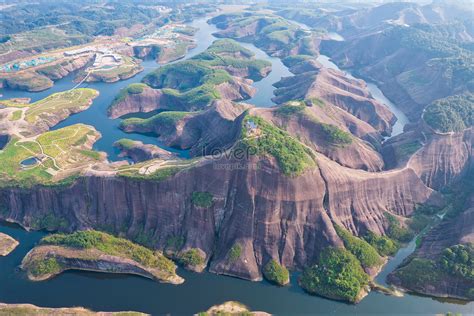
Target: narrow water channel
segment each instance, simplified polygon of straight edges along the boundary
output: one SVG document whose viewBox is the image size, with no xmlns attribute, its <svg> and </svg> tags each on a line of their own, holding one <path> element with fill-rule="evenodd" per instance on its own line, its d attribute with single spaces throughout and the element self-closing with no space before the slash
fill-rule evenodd
<svg viewBox="0 0 474 316">
<path fill-rule="evenodd" d="M 310 314 L 338 315 L 353 314 L 395 315 L 406 314 L 429 315 L 448 312 L 471 313 L 474 308 L 474 304 L 459 305 L 407 294 L 402 298 L 387 296 L 372 291 L 359 305 L 352 305 L 308 295 L 296 283 L 297 274 L 293 274 L 290 286 L 284 287 L 273 286 L 266 282 L 252 282 L 205 272 L 200 274 L 189 272 L 181 269 L 177 272 L 187 280 L 180 286 L 159 283 L 136 276 L 103 274 L 86 272 L 68 272 L 48 281 L 35 283 L 27 281 L 18 268 L 23 257 L 45 234 L 44 232 L 28 232 L 14 225 L 0 223 L 0 232 L 8 234 L 20 242 L 20 246 L 7 257 L 0 257 L 0 302 L 11 303 L 30 303 L 42 306 L 55 307 L 82 306 L 90 309 L 108 311 L 131 310 L 163 315 L 167 313 L 189 315 L 229 300 L 239 301 L 247 305 L 253 310 L 260 310 L 281 315 Z M 138 82 L 150 70 L 149 69 L 131 79 L 111 84 L 97 83 L 85 85 L 99 90 L 101 94 L 94 102 L 90 109 L 67 119 L 60 126 L 82 123 L 93 125 L 103 134 L 103 139 L 96 145 L 96 149 L 106 151 L 113 161 L 116 157 L 110 146 L 116 140 L 122 137 L 138 139 L 148 143 L 157 143 L 156 138 L 140 135 L 124 134 L 117 127 L 120 120 L 110 120 L 106 114 L 107 107 L 120 89 L 133 82 Z M 271 85 L 282 77 L 290 75 L 287 69 L 280 66 L 281 62 L 270 58 L 266 54 L 249 44 L 244 45 L 255 52 L 258 58 L 267 57 L 274 65 L 270 79 L 262 79 L 259 95 L 249 101 L 258 106 L 269 106 L 274 89 Z M 53 89 L 38 93 L 30 93 L 4 90 L 4 98 L 19 97 L 30 97 L 33 101 L 43 98 L 51 93 L 73 88 L 72 77 L 68 77 L 57 82 Z M 215 38 L 209 35 L 217 29 L 207 24 L 205 20 L 197 20 L 193 24 L 201 29 L 196 35 L 198 46 L 189 52 L 186 58 L 193 56 L 208 47 Z M 407 247 L 399 251 L 377 278 L 378 282 L 384 284 L 386 275 L 414 249 L 414 242 Z M 146 61 L 143 65 L 148 68 L 156 68 L 154 61 Z"/>
<path fill-rule="evenodd" d="M 298 287 L 296 281 L 297 275 L 293 273 L 291 285 L 286 287 L 277 287 L 265 282 L 252 282 L 205 272 L 200 274 L 179 269 L 178 273 L 187 280 L 181 285 L 162 284 L 136 276 L 106 274 L 87 272 L 66 272 L 51 280 L 36 283 L 28 281 L 18 269 L 22 259 L 26 254 L 45 234 L 44 232 L 28 232 L 15 225 L 0 223 L 0 231 L 13 237 L 21 243 L 8 257 L 0 257 L 0 302 L 9 303 L 28 303 L 50 307 L 59 307 L 82 306 L 95 310 L 109 311 L 132 310 L 156 314 L 190 315 L 199 311 L 203 311 L 213 305 L 230 300 L 237 300 L 247 305 L 253 310 L 259 310 L 282 315 L 309 314 L 336 315 L 358 314 L 389 315 L 411 314 L 430 315 L 439 313 L 456 312 L 466 314 L 471 313 L 474 305 L 458 305 L 436 301 L 430 298 L 408 295 L 402 298 L 387 296 L 372 291 L 359 305 L 352 305 L 308 295 Z"/>
</svg>

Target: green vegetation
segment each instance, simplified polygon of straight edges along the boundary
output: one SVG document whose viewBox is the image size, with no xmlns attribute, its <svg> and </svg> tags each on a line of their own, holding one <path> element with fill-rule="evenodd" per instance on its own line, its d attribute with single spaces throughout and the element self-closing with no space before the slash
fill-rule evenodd
<svg viewBox="0 0 474 316">
<path fill-rule="evenodd" d="M 437 282 L 441 279 L 442 275 L 437 267 L 435 262 L 432 260 L 422 258 L 418 258 L 414 257 L 409 263 L 402 267 L 396 270 L 395 275 L 399 278 L 403 285 L 403 286 L 411 289 L 422 288 L 428 284 L 432 284 Z"/>
<path fill-rule="evenodd" d="M 199 250 L 195 248 L 193 248 L 184 252 L 180 255 L 178 259 L 180 263 L 181 264 L 185 266 L 199 266 L 204 264 L 204 262 L 205 258 L 203 258 Z"/>
<path fill-rule="evenodd" d="M 311 150 L 296 140 L 287 133 L 261 118 L 254 116 L 248 116 L 244 119 L 242 132 L 243 138 L 243 145 L 249 147 L 254 154 L 261 155 L 271 155 L 276 159 L 282 172 L 288 176 L 296 176 L 302 173 L 308 168 L 316 165 Z"/>
<path fill-rule="evenodd" d="M 162 128 L 173 128 L 178 121 L 191 114 L 191 112 L 167 111 L 156 114 L 156 115 L 145 119 L 139 118 L 129 118 L 122 121 L 120 127 L 124 129 L 131 126 L 140 130 L 149 132 L 153 131 L 154 127 L 159 126 Z"/>
<path fill-rule="evenodd" d="M 314 58 L 313 56 L 307 55 L 291 55 L 286 57 L 281 61 L 285 64 L 284 65 L 290 68 L 300 63 L 308 60 Z"/>
<path fill-rule="evenodd" d="M 198 207 L 204 208 L 208 208 L 212 206 L 213 202 L 213 196 L 211 193 L 207 192 L 193 192 L 191 198 L 192 204 Z"/>
<path fill-rule="evenodd" d="M 74 168 L 79 170 L 79 167 L 84 166 L 97 161 L 100 156 L 89 150 L 88 147 L 89 138 L 94 139 L 97 137 L 97 132 L 89 127 L 81 124 L 78 124 L 41 134 L 33 140 L 23 141 L 17 138 L 12 138 L 10 141 L 0 153 L 0 186 L 12 186 L 29 187 L 35 184 L 55 184 L 64 179 L 63 176 L 69 177 L 79 174 L 77 170 L 71 175 L 70 173 L 63 175 L 62 171 Z M 41 162 L 32 166 L 22 166 L 21 162 L 31 157 L 36 157 Z M 65 184 L 70 182 L 66 181 Z"/>
<path fill-rule="evenodd" d="M 125 239 L 116 237 L 102 232 L 90 230 L 91 231 L 78 231 L 69 235 L 59 234 L 55 234 L 44 237 L 41 241 L 41 244 L 48 245 L 54 245 L 80 249 L 96 249 L 109 255 L 123 257 L 131 259 L 147 267 L 155 268 L 159 268 L 174 274 L 175 268 L 173 262 L 166 258 L 160 253 L 151 250 Z"/>
<path fill-rule="evenodd" d="M 269 281 L 279 285 L 284 285 L 288 283 L 289 281 L 289 271 L 283 266 L 279 264 L 279 263 L 272 259 L 264 266 L 263 273 L 264 277 Z"/>
<path fill-rule="evenodd" d="M 441 267 L 448 273 L 460 276 L 464 278 L 469 279 L 474 281 L 474 244 L 459 244 L 445 249 L 440 260 Z"/>
<path fill-rule="evenodd" d="M 408 158 L 412 155 L 422 147 L 422 145 L 418 140 L 414 140 L 400 145 L 394 148 L 394 154 L 397 160 L 402 160 Z"/>
<path fill-rule="evenodd" d="M 15 121 L 19 120 L 22 116 L 22 113 L 24 113 L 20 110 L 16 110 L 18 111 L 14 111 L 11 116 L 10 121 Z"/>
<path fill-rule="evenodd" d="M 326 141 L 334 145 L 343 147 L 352 143 L 353 139 L 351 134 L 342 130 L 336 126 L 329 124 L 321 123 L 321 128 L 324 133 Z"/>
<path fill-rule="evenodd" d="M 70 37 L 84 37 L 92 40 L 92 36 L 105 35 L 113 35 L 116 29 L 123 27 L 130 27 L 139 23 L 150 25 L 154 23 L 159 23 L 162 18 L 162 13 L 150 5 L 137 5 L 131 2 L 115 2 L 105 7 L 96 3 L 90 3 L 86 9 L 82 3 L 70 2 L 66 5 L 62 2 L 50 2 L 46 8 L 44 3 L 16 3 L 14 6 L 3 8 L 0 15 L 2 34 L 13 34 L 21 32 L 45 32 L 58 24 L 62 31 L 38 38 L 32 36 L 25 39 L 37 43 L 42 43 L 45 48 L 51 49 L 56 47 L 55 42 L 63 42 L 61 46 L 66 47 L 71 46 L 71 42 L 65 41 Z M 19 50 L 24 48 L 18 46 Z"/>
<path fill-rule="evenodd" d="M 246 58 L 253 58 L 255 54 L 250 50 L 242 46 L 237 42 L 233 40 L 227 39 L 222 40 L 216 40 L 206 51 L 207 54 L 217 54 L 217 55 L 221 54 L 233 56 L 238 56 L 240 55 Z"/>
<path fill-rule="evenodd" d="M 364 236 L 364 238 L 372 247 L 376 249 L 378 253 L 382 256 L 391 256 L 395 254 L 399 248 L 399 246 L 397 242 L 393 240 L 386 236 L 380 236 L 370 231 Z"/>
<path fill-rule="evenodd" d="M 33 229 L 37 230 L 44 229 L 48 231 L 53 231 L 61 229 L 66 229 L 69 227 L 69 223 L 67 219 L 61 216 L 56 215 L 52 213 L 48 213 L 48 214 L 34 218 L 34 219 L 31 224 L 30 224 Z"/>
<path fill-rule="evenodd" d="M 399 242 L 405 243 L 408 242 L 413 239 L 414 235 L 410 230 L 402 226 L 401 225 L 397 218 L 393 215 L 389 213 L 385 213 L 385 217 L 387 218 L 389 225 L 387 234 L 390 238 L 395 240 Z"/>
<path fill-rule="evenodd" d="M 363 267 L 373 267 L 381 265 L 383 262 L 376 250 L 367 242 L 364 240 L 353 236 L 350 232 L 339 226 L 335 225 L 336 232 L 339 236 L 343 240 L 345 248 L 349 251 L 359 260 Z"/>
<path fill-rule="evenodd" d="M 181 236 L 170 236 L 172 237 L 168 237 L 166 241 L 166 247 L 174 250 L 178 250 L 183 246 L 185 242 L 185 238 Z"/>
<path fill-rule="evenodd" d="M 228 253 L 228 259 L 230 262 L 234 262 L 238 260 L 241 256 L 242 252 L 242 247 L 240 244 L 236 243 L 230 248 L 230 249 Z"/>
<path fill-rule="evenodd" d="M 78 89 L 70 90 L 63 92 L 54 93 L 43 99 L 30 104 L 25 114 L 25 120 L 30 123 L 35 124 L 39 119 L 46 120 L 53 114 L 56 114 L 66 110 L 72 112 L 78 112 L 79 109 L 89 106 L 94 98 L 98 96 L 98 92 L 95 90 L 87 88 L 80 88 Z"/>
<path fill-rule="evenodd" d="M 320 257 L 316 264 L 305 269 L 300 279 L 300 284 L 304 289 L 310 293 L 319 295 L 330 298 L 345 300 L 351 302 L 356 302 L 361 292 L 368 283 L 369 279 L 368 275 L 365 273 L 356 257 L 346 250 L 337 248 L 326 248 L 321 252 Z"/>
<path fill-rule="evenodd" d="M 130 170 L 120 172 L 119 175 L 125 177 L 137 180 L 163 181 L 173 176 L 183 169 L 182 167 L 176 166 L 168 166 L 170 167 L 165 167 L 161 168 L 150 174 L 140 174 L 135 171 L 137 170 Z"/>
<path fill-rule="evenodd" d="M 288 118 L 301 113 L 305 110 L 306 106 L 304 103 L 300 102 L 299 103 L 298 105 L 291 104 L 293 103 L 288 103 L 277 108 L 275 112 L 276 115 L 286 118 Z"/>
<path fill-rule="evenodd" d="M 37 276 L 52 275 L 56 274 L 62 270 L 62 268 L 59 262 L 54 258 L 48 258 L 44 260 L 38 260 L 32 261 L 28 267 L 28 271 L 34 276 L 39 277 Z"/>
<path fill-rule="evenodd" d="M 133 83 L 131 84 L 125 88 L 121 89 L 119 93 L 115 98 L 112 104 L 112 105 L 120 102 L 124 100 L 128 95 L 133 94 L 141 94 L 144 90 L 144 89 L 148 87 L 146 84 L 140 83 Z"/>
<path fill-rule="evenodd" d="M 2 33 L 5 27 L 15 27 L 14 34 L 10 35 L 10 39 L 6 42 L 0 43 L 0 54 L 6 53 L 13 48 L 18 51 L 25 50 L 40 52 L 61 47 L 66 47 L 86 43 L 90 38 L 81 34 L 66 34 L 64 31 L 57 27 L 45 27 L 32 30 L 26 30 L 21 33 L 21 29 L 24 24 L 23 22 L 13 24 L 9 24 L 5 19 L 12 17 L 6 15 L 6 10 L 2 10 L 0 14 Z M 18 11 L 22 11 L 28 14 L 30 14 L 30 9 L 26 10 L 15 10 Z"/>
<path fill-rule="evenodd" d="M 297 49 L 302 54 L 312 55 L 315 51 L 312 45 L 308 45 L 308 41 L 310 32 L 303 30 L 298 26 L 278 16 L 268 14 L 250 13 L 236 13 L 223 14 L 212 19 L 211 22 L 216 24 L 217 27 L 225 29 L 225 36 L 237 39 L 244 38 L 252 42 L 257 46 L 268 52 L 272 53 L 276 51 L 284 51 L 286 54 L 293 49 Z M 255 29 L 255 25 L 259 25 L 254 32 L 247 31 Z"/>
<path fill-rule="evenodd" d="M 464 95 L 455 95 L 443 99 L 437 100 L 429 105 L 426 109 L 423 115 L 423 118 L 427 124 L 431 126 L 436 131 L 445 133 L 448 132 L 459 132 L 474 125 L 474 96 L 471 94 L 466 94 Z"/>
<path fill-rule="evenodd" d="M 217 40 L 204 52 L 196 56 L 191 59 L 182 61 L 164 66 L 149 74 L 142 81 L 155 89 L 161 89 L 171 104 L 179 104 L 181 108 L 192 109 L 200 109 L 210 104 L 213 100 L 221 98 L 216 86 L 226 82 L 232 82 L 234 78 L 224 69 L 228 68 L 248 70 L 248 77 L 258 80 L 262 78 L 262 70 L 266 67 L 272 66 L 268 62 L 254 59 L 253 53 L 241 46 L 237 42 L 227 39 L 225 40 Z M 118 100 L 122 100 L 119 95 Z"/>
<path fill-rule="evenodd" d="M 312 105 L 315 105 L 321 108 L 325 107 L 326 104 L 325 103 L 323 100 L 315 97 L 311 98 L 307 100 L 310 101 Z"/>
<path fill-rule="evenodd" d="M 135 146 L 136 141 L 130 139 L 122 138 L 114 143 L 114 146 L 117 146 L 121 148 L 128 149 L 134 148 Z"/>
</svg>

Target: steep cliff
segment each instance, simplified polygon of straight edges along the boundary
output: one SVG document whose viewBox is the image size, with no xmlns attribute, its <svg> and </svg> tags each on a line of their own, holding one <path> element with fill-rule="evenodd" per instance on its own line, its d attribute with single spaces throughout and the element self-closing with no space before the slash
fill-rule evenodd
<svg viewBox="0 0 474 316">
<path fill-rule="evenodd" d="M 175 158 L 174 154 L 155 145 L 149 144 L 145 144 L 140 141 L 135 141 L 128 139 L 121 139 L 114 143 L 114 147 L 116 147 L 122 152 L 118 155 L 121 157 L 128 157 L 135 162 L 139 162 L 158 158 L 163 159 L 168 159 Z"/>
<path fill-rule="evenodd" d="M 392 26 L 381 32 L 371 33 L 342 42 L 332 41 L 324 41 L 321 45 L 321 52 L 328 55 L 341 67 L 353 69 L 358 75 L 379 83 L 380 87 L 384 94 L 402 109 L 414 121 L 420 117 L 424 107 L 435 100 L 456 94 L 472 91 L 472 81 L 474 70 L 471 62 L 473 54 L 470 50 L 463 47 L 459 42 L 448 39 L 434 30 L 418 25 L 409 27 Z"/>
<path fill-rule="evenodd" d="M 442 135 L 426 132 L 424 134 L 428 139 L 426 144 L 410 158 L 408 164 L 429 187 L 439 190 L 452 184 L 464 176 L 472 164 L 474 136 L 473 129 L 469 127 L 464 132 L 446 135 Z"/>
<path fill-rule="evenodd" d="M 93 60 L 94 55 L 87 55 L 74 58 L 67 59 L 42 67 L 38 67 L 34 70 L 24 70 L 10 74 L 5 75 L 0 78 L 0 87 L 23 90 L 34 92 L 42 91 L 51 88 L 56 80 L 58 80 L 66 76 L 71 73 L 84 67 Z"/>
<path fill-rule="evenodd" d="M 377 101 L 372 97 L 367 89 L 365 82 L 361 80 L 347 78 L 345 74 L 339 71 L 326 68 L 314 59 L 309 59 L 295 65 L 291 69 L 296 75 L 292 77 L 287 77 L 276 83 L 276 88 L 274 101 L 278 103 L 282 103 L 290 100 L 318 98 L 343 109 L 363 121 L 368 123 L 383 134 L 390 134 L 392 126 L 396 119 L 387 107 Z"/>
<path fill-rule="evenodd" d="M 455 298 L 465 300 L 474 300 L 473 290 L 474 286 L 473 268 L 474 250 L 474 195 L 472 195 L 472 178 L 462 184 L 462 188 L 457 187 L 455 196 L 441 222 L 425 235 L 421 240 L 421 244 L 412 255 L 405 260 L 388 278 L 389 282 L 411 291 L 431 296 Z M 459 195 L 459 191 L 464 192 Z M 472 169 L 470 176 L 472 177 Z"/>
<path fill-rule="evenodd" d="M 363 128 L 354 128 L 357 124 L 357 120 L 354 116 L 352 124 L 345 123 L 342 117 L 351 115 L 340 109 L 327 103 L 315 102 L 308 101 L 306 102 L 290 102 L 279 107 L 268 109 L 252 109 L 250 113 L 260 116 L 268 120 L 287 131 L 295 137 L 318 152 L 346 167 L 371 171 L 379 171 L 383 169 L 384 163 L 381 156 L 371 144 L 363 140 L 364 138 L 377 144 L 377 139 L 371 136 L 379 134 L 372 129 L 368 129 L 373 133 L 359 133 Z"/>
<path fill-rule="evenodd" d="M 369 230 L 382 234 L 387 226 L 384 211 L 406 216 L 411 214 L 416 204 L 435 198 L 434 192 L 425 186 L 410 169 L 380 173 L 373 173 L 348 169 L 317 155 L 317 166 L 296 177 L 289 177 L 282 174 L 274 159 L 251 156 L 246 161 L 233 158 L 206 159 L 193 167 L 184 167 L 175 175 L 161 180 L 131 179 L 124 177 L 84 176 L 68 187 L 5 188 L 0 190 L 1 214 L 2 219 L 18 222 L 27 227 L 37 225 L 44 217 L 57 218 L 68 223 L 65 227 L 69 230 L 85 228 L 99 228 L 122 233 L 131 238 L 139 237 L 153 247 L 164 250 L 168 247 L 189 248 L 200 248 L 206 255 L 206 261 L 211 257 L 210 271 L 256 280 L 261 279 L 261 266 L 270 258 L 274 258 L 289 268 L 300 269 L 312 263 L 318 256 L 321 249 L 328 246 L 343 246 L 333 227 L 333 221 L 355 233 L 361 233 Z M 192 198 L 194 192 L 208 192 L 212 198 L 212 203 L 204 206 Z"/>
<path fill-rule="evenodd" d="M 235 103 L 225 100 L 217 100 L 205 110 L 200 112 L 163 112 L 148 119 L 143 120 L 139 119 L 130 119 L 123 122 L 121 128 L 128 132 L 151 133 L 156 134 L 166 145 L 183 149 L 190 149 L 191 156 L 201 156 L 211 154 L 216 150 L 225 150 L 232 146 L 240 134 L 241 124 L 241 115 L 249 106 L 242 104 Z"/>
</svg>

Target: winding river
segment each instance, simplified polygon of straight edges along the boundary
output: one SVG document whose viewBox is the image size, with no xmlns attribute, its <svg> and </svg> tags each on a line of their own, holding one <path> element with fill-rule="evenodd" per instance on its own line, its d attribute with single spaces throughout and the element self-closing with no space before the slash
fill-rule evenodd
<svg viewBox="0 0 474 316">
<path fill-rule="evenodd" d="M 103 274 L 88 272 L 67 272 L 49 281 L 34 283 L 27 281 L 18 269 L 23 257 L 46 233 L 42 232 L 28 232 L 15 225 L 0 223 L 0 232 L 6 233 L 18 240 L 20 244 L 9 256 L 0 258 L 0 302 L 11 303 L 27 303 L 51 307 L 83 306 L 90 309 L 108 311 L 131 310 L 157 314 L 192 314 L 228 300 L 236 300 L 248 305 L 251 309 L 281 314 L 329 314 L 333 315 L 356 314 L 392 315 L 409 314 L 429 314 L 453 312 L 472 313 L 474 304 L 462 305 L 438 301 L 431 298 L 406 294 L 403 298 L 388 296 L 372 291 L 359 305 L 352 305 L 308 295 L 296 284 L 297 274 L 293 274 L 290 286 L 284 287 L 273 286 L 266 282 L 253 282 L 207 273 L 198 274 L 180 269 L 178 273 L 186 279 L 185 283 L 178 286 L 159 283 L 136 276 Z M 110 160 L 118 159 L 116 150 L 110 145 L 116 140 L 125 137 L 163 146 L 155 138 L 138 134 L 126 134 L 117 128 L 121 119 L 112 120 L 107 117 L 107 107 L 120 89 L 134 82 L 139 82 L 150 69 L 158 67 L 154 61 L 146 61 L 142 64 L 147 70 L 130 79 L 110 84 L 96 83 L 82 85 L 100 90 L 100 95 L 88 110 L 72 116 L 59 124 L 58 128 L 77 123 L 83 123 L 95 126 L 102 134 L 102 139 L 95 144 L 95 149 L 107 152 Z M 267 77 L 254 85 L 260 90 L 255 97 L 247 101 L 258 106 L 271 106 L 274 87 L 271 85 L 282 77 L 291 75 L 279 59 L 271 57 L 251 44 L 243 45 L 255 52 L 258 58 L 269 60 L 273 65 L 273 72 Z M 2 90 L 3 98 L 20 97 L 29 97 L 34 101 L 43 98 L 52 93 L 73 88 L 72 75 L 58 81 L 52 89 L 38 93 Z M 206 49 L 215 38 L 209 35 L 216 31 L 215 27 L 207 24 L 205 19 L 195 21 L 192 25 L 199 28 L 196 37 L 198 46 L 190 51 L 185 58 L 189 58 Z M 392 259 L 377 278 L 378 283 L 384 284 L 386 275 L 396 267 L 414 248 L 413 241 Z M 372 95 L 377 98 L 382 98 L 383 94 L 377 95 L 377 87 L 373 85 Z M 395 112 L 399 120 L 403 129 L 404 122 Z M 389 107 L 395 106 L 384 102 Z M 180 152 L 184 157 L 186 152 Z"/>
</svg>

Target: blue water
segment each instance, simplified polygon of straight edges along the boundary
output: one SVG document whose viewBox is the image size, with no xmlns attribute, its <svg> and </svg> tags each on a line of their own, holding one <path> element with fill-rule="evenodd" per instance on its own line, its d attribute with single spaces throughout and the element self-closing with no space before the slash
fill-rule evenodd
<svg viewBox="0 0 474 316">
<path fill-rule="evenodd" d="M 29 282 L 18 268 L 23 257 L 45 234 L 44 232 L 28 232 L 14 225 L 0 223 L 0 231 L 13 237 L 21 243 L 8 257 L 0 257 L 0 302 L 11 303 L 28 303 L 50 307 L 61 307 L 82 306 L 99 311 L 109 311 L 132 310 L 156 314 L 190 315 L 199 311 L 207 310 L 210 306 L 230 300 L 236 300 L 248 305 L 251 309 L 284 315 L 307 314 L 336 315 L 368 315 L 402 315 L 406 314 L 433 315 L 438 313 L 457 312 L 467 315 L 473 311 L 474 304 L 460 305 L 436 301 L 430 298 L 410 295 L 401 298 L 388 296 L 372 292 L 359 305 L 351 305 L 306 294 L 296 283 L 297 274 L 293 274 L 290 287 L 277 287 L 265 282 L 252 282 L 205 272 L 200 274 L 179 269 L 177 273 L 186 279 L 185 283 L 181 285 L 162 284 L 138 276 L 105 274 L 86 272 L 67 272 L 51 280 L 40 282 Z"/>
<path fill-rule="evenodd" d="M 35 157 L 31 157 L 31 158 L 26 159 L 21 162 L 21 165 L 26 166 L 32 166 L 38 163 L 38 161 Z"/>
<path fill-rule="evenodd" d="M 0 231 L 8 234 L 20 241 L 20 245 L 7 257 L 0 257 L 0 302 L 13 303 L 30 303 L 42 306 L 55 307 L 82 306 L 95 310 L 108 311 L 131 310 L 157 314 L 192 314 L 229 300 L 237 300 L 247 305 L 252 309 L 285 315 L 306 314 L 339 315 L 355 314 L 360 315 L 401 315 L 405 314 L 430 315 L 441 313 L 453 312 L 473 314 L 474 303 L 463 305 L 437 301 L 430 298 L 406 294 L 403 298 L 387 296 L 372 291 L 359 305 L 351 305 L 306 294 L 296 283 L 297 274 L 293 274 L 290 286 L 284 287 L 273 286 L 266 282 L 253 282 L 207 273 L 198 274 L 179 269 L 178 273 L 186 279 L 185 283 L 178 286 L 159 283 L 136 276 L 103 274 L 86 272 L 68 272 L 48 281 L 35 283 L 27 281 L 18 269 L 23 257 L 45 234 L 44 232 L 27 232 L 16 226 L 0 223 Z M 144 135 L 123 133 L 117 127 L 121 119 L 112 120 L 107 117 L 106 112 L 108 106 L 120 89 L 133 82 L 138 82 L 147 72 L 157 67 L 155 61 L 144 61 L 145 71 L 128 80 L 110 84 L 98 83 L 83 85 L 99 90 L 100 95 L 88 110 L 72 116 L 54 128 L 80 123 L 93 125 L 102 133 L 103 138 L 95 144 L 95 149 L 108 152 L 110 160 L 118 159 L 116 153 L 111 145 L 115 140 L 124 137 L 140 140 L 144 142 L 161 145 L 155 138 Z M 273 70 L 270 76 L 254 85 L 260 88 L 258 96 L 248 101 L 258 106 L 272 106 L 273 89 L 272 84 L 284 76 L 291 75 L 278 59 L 270 59 L 273 64 Z M 58 81 L 52 89 L 37 93 L 29 93 L 21 91 L 2 91 L 3 98 L 20 97 L 30 97 L 34 101 L 41 99 L 54 92 L 67 90 L 73 87 L 72 75 Z M 207 48 L 215 38 L 209 35 L 217 30 L 202 20 L 198 20 L 191 25 L 201 28 L 196 35 L 198 46 L 189 52 L 186 58 L 193 56 Z M 411 242 L 409 246 L 399 251 L 376 279 L 380 283 L 385 284 L 385 277 L 391 271 L 414 249 Z M 252 45 L 244 44 L 262 58 L 267 55 Z"/>
<path fill-rule="evenodd" d="M 107 109 L 120 90 L 132 83 L 140 82 L 145 75 L 152 70 L 157 68 L 158 66 L 154 60 L 147 60 L 142 63 L 145 70 L 130 79 L 113 83 L 105 83 L 101 82 L 93 83 L 84 83 L 79 87 L 92 88 L 99 91 L 99 96 L 95 98 L 92 105 L 86 110 L 76 114 L 72 115 L 51 129 L 54 130 L 75 124 L 81 123 L 93 126 L 103 136 L 93 145 L 95 150 L 106 152 L 110 161 L 115 161 L 123 158 L 118 158 L 119 150 L 112 146 L 114 142 L 122 138 L 127 138 L 141 141 L 148 144 L 154 144 L 185 157 L 187 156 L 187 151 L 183 151 L 168 147 L 161 143 L 157 138 L 153 136 L 134 133 L 126 133 L 118 128 L 122 119 L 110 119 L 107 115 Z M 1 99 L 21 97 L 29 98 L 34 102 L 44 98 L 53 93 L 64 91 L 71 89 L 77 84 L 73 82 L 74 74 L 71 74 L 59 80 L 58 80 L 52 88 L 41 92 L 29 92 L 4 89 L 0 91 L 3 95 Z"/>
<path fill-rule="evenodd" d="M 107 110 L 113 100 L 120 90 L 132 83 L 140 82 L 146 74 L 160 66 L 153 60 L 145 60 L 141 65 L 146 69 L 130 79 L 113 83 L 98 82 L 94 83 L 84 83 L 79 87 L 96 89 L 100 93 L 90 108 L 82 112 L 72 115 L 51 129 L 54 130 L 79 123 L 90 125 L 100 132 L 102 136 L 94 145 L 95 150 L 106 152 L 110 161 L 115 161 L 123 159 L 117 156 L 121 152 L 113 146 L 114 142 L 122 138 L 127 138 L 141 141 L 146 144 L 153 144 L 177 154 L 183 158 L 189 158 L 189 151 L 176 149 L 166 146 L 154 136 L 136 133 L 126 133 L 118 128 L 123 118 L 110 119 L 107 114 Z M 257 106 L 270 106 L 275 104 L 271 101 L 274 88 L 272 84 L 279 81 L 281 77 L 291 75 L 288 70 L 278 58 L 273 58 L 251 44 L 243 45 L 255 52 L 258 58 L 265 59 L 273 63 L 272 71 L 269 76 L 253 85 L 259 90 L 255 97 L 246 101 Z M 39 92 L 30 92 L 4 89 L 0 90 L 3 95 L 0 99 L 19 98 L 30 98 L 34 102 L 44 98 L 53 93 L 71 89 L 77 84 L 73 82 L 74 73 L 55 82 L 53 88 Z M 207 49 L 216 38 L 210 34 L 219 31 L 216 27 L 207 23 L 205 19 L 197 19 L 190 25 L 199 29 L 195 35 L 197 46 L 189 51 L 184 59 L 191 58 Z"/>
</svg>

